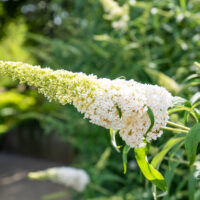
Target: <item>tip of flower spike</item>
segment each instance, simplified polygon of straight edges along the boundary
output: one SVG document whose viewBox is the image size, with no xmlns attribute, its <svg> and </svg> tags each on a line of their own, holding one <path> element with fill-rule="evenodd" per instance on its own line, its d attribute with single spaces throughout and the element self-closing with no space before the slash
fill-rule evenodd
<svg viewBox="0 0 200 200">
<path fill-rule="evenodd" d="M 28 174 L 28 178 L 35 180 L 41 179 L 41 177 L 43 177 L 41 173 L 39 172 L 31 172 L 29 173 Z"/>
</svg>

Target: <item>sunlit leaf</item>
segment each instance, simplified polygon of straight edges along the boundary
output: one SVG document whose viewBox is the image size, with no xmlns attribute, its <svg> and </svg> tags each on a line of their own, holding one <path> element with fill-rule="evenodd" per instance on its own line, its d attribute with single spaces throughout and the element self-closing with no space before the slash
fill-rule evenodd
<svg viewBox="0 0 200 200">
<path fill-rule="evenodd" d="M 183 106 L 179 108 L 173 108 L 168 110 L 168 113 L 171 114 L 175 112 L 186 111 L 190 111 L 190 109 L 186 107 Z"/>
<path fill-rule="evenodd" d="M 180 5 L 183 10 L 187 9 L 186 8 L 186 4 L 187 4 L 186 0 L 180 0 Z"/>
<path fill-rule="evenodd" d="M 187 100 L 181 97 L 177 96 L 173 97 L 172 101 L 173 105 L 184 105 Z"/>
<path fill-rule="evenodd" d="M 200 63 L 196 62 L 194 62 L 194 63 L 199 70 L 200 68 Z"/>
<path fill-rule="evenodd" d="M 196 78 L 199 78 L 200 76 L 199 74 L 193 74 L 189 76 L 183 81 L 186 82 Z"/>
<path fill-rule="evenodd" d="M 110 131 L 111 143 L 116 150 L 117 152 L 121 152 L 120 151 L 117 145 L 116 141 L 116 137 L 115 137 L 117 132 L 118 131 L 116 131 L 111 128 Z"/>
<path fill-rule="evenodd" d="M 161 173 L 155 169 L 152 165 L 148 163 L 147 159 L 146 150 L 147 150 L 146 147 L 140 147 L 142 148 L 135 149 L 135 157 L 138 164 L 144 176 L 159 188 L 163 191 L 166 191 L 167 189 L 167 185 L 165 180 Z"/>
<path fill-rule="evenodd" d="M 196 101 L 200 99 L 200 92 L 195 93 L 191 98 L 190 101 L 192 104 L 196 103 Z"/>
</svg>

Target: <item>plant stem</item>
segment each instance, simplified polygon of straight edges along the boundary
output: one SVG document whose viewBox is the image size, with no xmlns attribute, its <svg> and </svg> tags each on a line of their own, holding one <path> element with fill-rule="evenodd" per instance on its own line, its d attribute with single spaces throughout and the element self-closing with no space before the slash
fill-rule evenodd
<svg viewBox="0 0 200 200">
<path fill-rule="evenodd" d="M 154 200 L 157 200 L 157 189 L 155 185 L 153 183 L 152 187 L 152 191 Z"/>
<path fill-rule="evenodd" d="M 171 131 L 176 132 L 188 133 L 188 131 L 186 130 L 176 128 L 166 127 L 159 127 L 163 130 L 167 130 Z"/>
<path fill-rule="evenodd" d="M 179 124 L 173 123 L 175 122 L 168 121 L 167 124 L 178 128 L 188 130 L 189 132 L 190 128 L 187 127 Z"/>
<path fill-rule="evenodd" d="M 182 164 L 189 165 L 189 163 L 190 162 L 186 161 L 180 159 L 176 159 L 168 157 L 164 157 L 165 160 L 168 160 L 180 163 Z"/>
<path fill-rule="evenodd" d="M 89 187 L 99 192 L 100 192 L 105 195 L 111 195 L 111 192 L 108 190 L 102 187 L 95 184 L 89 184 Z"/>
</svg>

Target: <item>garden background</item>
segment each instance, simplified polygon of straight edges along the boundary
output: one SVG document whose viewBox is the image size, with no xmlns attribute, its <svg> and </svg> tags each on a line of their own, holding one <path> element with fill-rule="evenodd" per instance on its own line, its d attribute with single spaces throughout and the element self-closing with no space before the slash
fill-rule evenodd
<svg viewBox="0 0 200 200">
<path fill-rule="evenodd" d="M 46 66 L 55 69 L 64 69 L 76 72 L 82 72 L 112 79 L 123 77 L 143 83 L 157 84 L 163 86 L 174 95 L 190 98 L 193 92 L 198 92 L 198 87 L 183 92 L 182 87 L 184 79 L 196 71 L 194 61 L 200 61 L 200 0 L 167 0 L 163 1 L 155 0 L 117 0 L 50 0 L 46 1 L 36 0 L 0 0 L 0 60 L 26 62 L 30 64 Z M 121 155 L 114 150 L 110 142 L 109 131 L 91 124 L 71 106 L 62 106 L 54 102 L 49 103 L 46 99 L 39 95 L 31 88 L 25 85 L 19 85 L 6 77 L 0 77 L 0 151 L 35 158 L 58 163 L 85 169 L 91 177 L 91 184 L 82 194 L 68 189 L 67 198 L 60 188 L 53 193 L 50 188 L 43 199 L 59 199 L 63 198 L 99 200 L 113 200 L 152 199 L 151 186 L 145 179 L 138 168 L 134 158 L 133 152 L 129 154 L 128 173 L 124 175 Z M 174 174 L 169 173 L 170 169 L 164 161 L 161 168 L 161 172 L 166 170 L 165 177 L 169 174 L 170 184 L 169 194 L 161 199 L 200 199 L 200 190 L 188 188 L 189 174 L 184 166 L 177 168 L 173 164 Z M 159 151 L 159 147 L 173 135 L 166 132 L 161 138 L 154 142 L 154 146 L 151 150 L 151 155 L 155 155 Z M 177 114 L 172 114 L 173 121 L 179 120 Z"/>
</svg>

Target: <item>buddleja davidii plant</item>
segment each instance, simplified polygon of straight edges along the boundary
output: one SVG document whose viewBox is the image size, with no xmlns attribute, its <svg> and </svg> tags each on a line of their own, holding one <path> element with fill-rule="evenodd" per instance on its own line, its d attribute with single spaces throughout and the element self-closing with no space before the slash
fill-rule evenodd
<svg viewBox="0 0 200 200">
<path fill-rule="evenodd" d="M 182 85 L 182 92 L 183 96 L 189 96 L 189 98 L 185 98 L 179 99 L 179 103 L 174 110 L 170 111 L 172 112 L 177 111 L 183 114 L 183 124 L 187 126 L 190 126 L 191 128 L 188 134 L 186 135 L 184 143 L 187 156 L 190 168 L 190 173 L 188 182 L 189 198 L 189 199 L 193 200 L 194 198 L 199 199 L 200 197 L 197 197 L 196 190 L 198 183 L 200 172 L 200 155 L 198 150 L 199 150 L 198 146 L 200 142 L 200 95 L 199 91 L 200 81 L 200 64 L 197 62 L 195 62 L 193 68 L 195 71 L 195 73 L 186 78 L 183 84 Z"/>
<path fill-rule="evenodd" d="M 171 114 L 177 112 L 183 112 L 183 125 L 187 126 L 191 126 L 188 133 L 185 138 L 185 146 L 186 152 L 189 162 L 190 165 L 194 164 L 196 156 L 197 151 L 197 147 L 200 141 L 200 94 L 199 90 L 200 80 L 200 64 L 196 62 L 195 63 L 196 69 L 196 73 L 189 76 L 184 82 L 182 86 L 182 93 L 188 92 L 189 90 L 190 94 L 192 94 L 189 100 L 184 98 L 177 97 L 175 98 L 174 107 L 168 111 Z"/>
<path fill-rule="evenodd" d="M 187 92 L 192 86 L 193 88 L 189 93 L 194 93 L 189 100 L 181 97 L 173 97 L 173 107 L 168 110 L 169 115 L 178 114 L 179 120 L 179 124 L 172 122 L 168 121 L 168 127 L 161 127 L 164 129 L 175 133 L 175 136 L 171 137 L 164 145 L 160 152 L 155 156 L 153 158 L 150 165 L 156 169 L 159 169 L 161 164 L 163 160 L 169 160 L 169 166 L 173 172 L 177 166 L 181 164 L 187 166 L 188 170 L 187 178 L 186 184 L 188 184 L 188 191 L 187 191 L 189 199 L 194 199 L 196 183 L 195 176 L 198 180 L 198 176 L 200 175 L 199 168 L 200 170 L 198 158 L 196 161 L 198 146 L 200 142 L 200 109 L 199 111 L 200 103 L 200 94 L 198 91 L 198 87 L 200 84 L 200 63 L 194 63 L 197 67 L 197 73 L 193 74 L 186 79 L 182 85 L 182 93 Z M 188 161 L 183 159 L 186 157 L 182 154 L 181 158 L 176 157 L 178 151 L 184 147 Z M 167 195 L 167 193 L 164 193 L 157 195 L 156 188 L 154 185 L 153 188 L 154 200 L 155 198 Z M 158 184 L 152 181 L 155 185 L 159 188 L 163 190 Z M 172 186 L 171 185 L 171 181 L 168 181 L 168 187 Z M 146 178 L 150 180 L 144 173 L 142 169 L 142 171 Z M 170 156 L 166 157 L 167 153 Z M 150 119 L 153 117 L 149 115 Z M 184 184 L 184 180 L 182 183 Z M 137 154 L 136 159 L 137 161 Z"/>
<path fill-rule="evenodd" d="M 148 162 L 148 158 L 147 157 L 150 148 L 150 143 L 148 143 L 145 138 L 144 142 L 146 145 L 140 148 L 135 148 L 134 151 L 135 158 L 141 171 L 146 178 L 153 183 L 153 187 L 152 187 L 154 199 L 157 199 L 157 197 L 165 196 L 167 193 L 167 184 L 165 179 L 162 174 L 158 171 L 161 163 L 164 159 L 166 155 L 175 145 L 180 144 L 179 148 L 182 145 L 186 135 L 190 129 L 187 127 L 180 124 L 174 123 L 169 121 L 167 122 L 168 126 L 164 127 L 161 127 L 161 129 L 171 131 L 178 133 L 180 133 L 173 137 L 166 143 L 161 151 L 152 159 L 151 163 Z M 117 134 L 111 128 L 110 132 L 111 136 L 111 141 L 116 150 L 119 151 L 119 149 L 123 147 L 122 153 L 122 157 L 124 169 L 124 174 L 126 174 L 127 170 L 127 158 L 128 154 L 131 149 L 131 147 L 127 145 L 117 145 L 116 142 L 114 135 Z M 154 115 L 150 107 L 148 107 L 148 111 L 147 111 L 149 118 L 151 122 L 150 126 L 147 131 L 146 136 L 150 130 L 151 131 L 152 128 L 154 124 Z M 157 187 L 164 192 L 158 195 L 156 190 L 156 186 Z"/>
<path fill-rule="evenodd" d="M 153 183 L 152 190 L 154 199 L 168 195 L 168 185 L 170 186 L 170 182 L 169 180 L 167 185 L 167 183 L 163 175 L 158 171 L 163 160 L 167 160 L 170 162 L 174 162 L 175 166 L 170 165 L 170 168 L 173 167 L 173 171 L 180 163 L 186 165 L 192 172 L 191 176 L 188 174 L 190 179 L 195 177 L 193 177 L 194 170 L 192 170 L 194 166 L 198 166 L 198 162 L 195 162 L 197 147 L 200 141 L 199 137 L 200 129 L 200 124 L 196 124 L 191 128 L 186 127 L 186 126 L 168 121 L 168 127 L 161 127 L 165 130 L 171 131 L 177 134 L 169 139 L 164 145 L 160 152 L 155 156 L 153 158 L 149 164 L 147 156 L 149 150 L 150 144 L 149 142 L 145 147 L 134 149 L 135 158 L 141 171 L 146 178 Z M 179 158 L 178 159 L 174 158 L 176 156 L 176 152 L 183 146 L 185 146 L 186 153 L 189 161 L 186 161 Z M 126 173 L 127 157 L 128 153 L 131 149 L 127 144 L 123 148 L 122 156 L 124 168 L 124 173 Z M 189 181 L 189 184 L 194 184 L 192 187 L 189 185 L 190 188 L 195 187 L 194 181 Z M 156 187 L 163 191 L 162 193 L 158 194 Z M 165 156 L 171 151 L 169 158 Z M 194 191 L 189 195 L 194 197 Z M 150 115 L 151 122 L 153 123 L 153 119 Z M 121 146 L 117 146 L 118 149 Z"/>
<path fill-rule="evenodd" d="M 153 183 L 153 195 L 155 200 L 159 197 L 167 195 L 167 184 L 162 174 L 158 170 L 163 160 L 174 161 L 172 162 L 178 163 L 172 167 L 175 169 L 180 163 L 188 166 L 189 173 L 191 173 L 188 178 L 189 198 L 193 200 L 195 192 L 194 168 L 199 169 L 199 163 L 196 159 L 197 149 L 200 142 L 200 109 L 199 111 L 200 103 L 200 93 L 197 92 L 188 100 L 181 97 L 173 97 L 173 107 L 169 109 L 168 113 L 171 115 L 177 113 L 183 114 L 183 121 L 179 120 L 179 124 L 169 121 L 167 123 L 168 126 L 164 127 L 161 127 L 161 129 L 169 131 L 176 133 L 175 136 L 171 137 L 164 145 L 160 152 L 152 159 L 151 163 L 148 163 L 147 156 L 150 144 L 145 139 L 146 146 L 141 148 L 134 149 L 136 161 L 143 174 L 147 179 Z M 198 69 L 196 74 L 189 76 L 184 82 L 182 86 L 182 92 L 192 86 L 196 86 L 200 85 L 200 63 L 195 63 Z M 131 148 L 127 145 L 125 145 L 122 152 L 122 156 L 124 168 L 124 173 L 126 173 L 127 167 L 127 155 Z M 178 150 L 182 148 L 184 146 L 188 161 L 183 160 L 174 158 Z M 151 130 L 154 124 L 154 114 L 149 106 L 147 111 L 151 124 L 146 134 Z M 115 139 L 113 136 L 114 134 L 111 128 L 111 140 L 113 145 L 117 149 L 121 148 L 121 146 L 117 146 Z M 157 195 L 156 187 L 165 192 Z M 165 156 L 170 152 L 169 158 Z M 196 173 L 198 177 L 200 173 Z M 168 182 L 170 187 L 171 182 Z"/>
<path fill-rule="evenodd" d="M 0 74 L 11 76 L 14 80 L 18 80 L 22 83 L 26 83 L 37 87 L 39 92 L 48 98 L 48 100 L 55 100 L 64 105 L 68 103 L 76 107 L 79 112 L 84 113 L 84 118 L 89 118 L 91 123 L 110 129 L 112 144 L 117 148 L 115 137 L 117 131 L 125 142 L 123 149 L 123 158 L 124 172 L 126 172 L 127 155 L 131 148 L 134 148 L 135 156 L 139 167 L 146 178 L 163 191 L 167 191 L 167 185 L 165 180 L 161 173 L 157 170 L 166 153 L 178 142 L 184 138 L 178 138 L 173 142 L 169 141 L 164 148 L 158 155 L 154 157 L 151 164 L 147 161 L 147 154 L 151 141 L 156 139 L 162 135 L 162 129 L 178 132 L 188 133 L 189 129 L 192 133 L 187 135 L 193 135 L 194 130 L 172 122 L 168 122 L 168 108 L 172 106 L 172 97 L 170 93 L 162 87 L 138 83 L 133 80 L 115 79 L 116 80 L 104 79 L 99 79 L 93 75 L 88 75 L 81 73 L 74 73 L 63 70 L 58 70 L 54 71 L 48 68 L 40 68 L 40 66 L 33 66 L 18 62 L 8 62 L 0 61 Z M 154 196 L 156 199 L 156 187 L 154 187 Z M 166 123 L 173 127 L 166 127 Z M 185 148 L 189 149 L 187 144 Z M 190 139 L 185 140 L 189 141 Z"/>
</svg>

